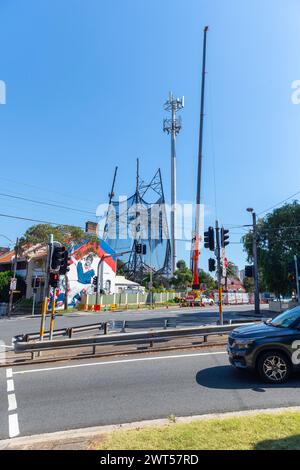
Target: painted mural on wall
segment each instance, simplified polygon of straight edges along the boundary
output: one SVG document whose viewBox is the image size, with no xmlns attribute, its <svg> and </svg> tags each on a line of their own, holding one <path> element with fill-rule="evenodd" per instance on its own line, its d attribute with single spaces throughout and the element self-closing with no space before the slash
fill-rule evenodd
<svg viewBox="0 0 300 470">
<path fill-rule="evenodd" d="M 68 306 L 76 308 L 84 294 L 90 294 L 94 293 L 93 279 L 97 276 L 98 266 L 101 257 L 109 254 L 113 255 L 114 251 L 101 239 L 100 243 L 93 242 L 83 243 L 80 245 L 72 245 L 69 247 L 70 269 L 67 275 L 68 281 L 67 283 L 65 276 L 60 276 L 58 288 L 56 291 L 56 308 L 61 309 L 65 307 L 66 293 L 67 288 Z M 112 256 L 103 259 L 103 283 L 102 287 L 106 294 L 113 293 L 115 288 L 116 259 Z M 50 298 L 49 308 L 51 308 L 52 300 Z"/>
</svg>

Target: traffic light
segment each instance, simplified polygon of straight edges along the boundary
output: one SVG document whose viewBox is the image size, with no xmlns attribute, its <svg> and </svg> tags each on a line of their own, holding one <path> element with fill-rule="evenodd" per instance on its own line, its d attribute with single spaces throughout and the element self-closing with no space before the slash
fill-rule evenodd
<svg viewBox="0 0 300 470">
<path fill-rule="evenodd" d="M 136 252 L 137 254 L 141 254 L 145 255 L 147 251 L 147 248 L 145 244 L 143 244 L 137 243 L 136 246 Z"/>
<path fill-rule="evenodd" d="M 58 273 L 50 273 L 49 280 L 49 286 L 54 287 L 54 288 L 58 287 L 59 275 Z"/>
<path fill-rule="evenodd" d="M 94 276 L 93 281 L 93 285 L 96 286 L 97 286 L 98 280 L 98 276 Z"/>
<path fill-rule="evenodd" d="M 245 277 L 249 278 L 253 278 L 254 276 L 254 267 L 251 265 L 247 266 L 245 266 Z"/>
<path fill-rule="evenodd" d="M 66 250 L 63 246 L 64 250 L 62 253 L 62 258 L 60 266 L 59 274 L 62 275 L 64 275 L 70 270 L 69 265 L 69 255 L 67 249 Z"/>
<path fill-rule="evenodd" d="M 213 272 L 216 271 L 216 263 L 215 259 L 211 258 L 208 260 L 209 272 Z"/>
<path fill-rule="evenodd" d="M 65 247 L 64 246 L 60 246 L 54 245 L 50 265 L 51 270 L 55 271 L 59 271 L 64 258 Z"/>
<path fill-rule="evenodd" d="M 222 226 L 221 231 L 221 244 L 222 248 L 225 248 L 229 243 L 229 237 L 228 233 L 229 235 L 229 230 L 225 229 Z"/>
<path fill-rule="evenodd" d="M 40 285 L 40 278 L 38 277 L 32 277 L 32 285 L 31 283 L 32 288 L 38 288 Z"/>
<path fill-rule="evenodd" d="M 207 232 L 204 232 L 204 247 L 209 249 L 212 251 L 214 251 L 215 247 L 214 233 L 214 229 L 213 227 L 209 227 Z"/>
</svg>

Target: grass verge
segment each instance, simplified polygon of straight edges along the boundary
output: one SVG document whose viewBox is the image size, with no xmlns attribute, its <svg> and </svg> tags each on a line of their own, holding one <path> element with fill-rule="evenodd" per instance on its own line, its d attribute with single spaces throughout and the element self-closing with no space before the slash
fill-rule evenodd
<svg viewBox="0 0 300 470">
<path fill-rule="evenodd" d="M 101 450 L 219 450 L 300 450 L 300 413 L 290 412 L 277 414 L 260 414 L 252 416 L 235 417 L 222 419 L 207 419 L 199 420 L 189 423 L 175 423 L 170 418 L 170 424 L 159 427 L 152 427 L 123 431 L 116 431 L 108 435 L 99 443 L 94 443 L 93 448 Z"/>
</svg>

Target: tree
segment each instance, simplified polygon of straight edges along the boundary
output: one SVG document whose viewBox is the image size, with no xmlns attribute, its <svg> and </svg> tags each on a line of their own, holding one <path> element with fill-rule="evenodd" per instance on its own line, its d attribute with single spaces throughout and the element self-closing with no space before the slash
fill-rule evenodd
<svg viewBox="0 0 300 470">
<path fill-rule="evenodd" d="M 261 283 L 264 289 L 274 293 L 278 296 L 291 294 L 295 289 L 295 282 L 289 279 L 289 264 L 292 263 L 295 254 L 300 258 L 300 238 L 299 234 L 300 222 L 300 205 L 296 200 L 292 203 L 286 204 L 270 213 L 258 221 L 257 225 L 258 243 L 258 264 Z M 253 261 L 252 243 L 253 237 L 252 232 L 248 232 L 243 238 L 244 248 L 247 253 L 249 263 Z"/>
<path fill-rule="evenodd" d="M 193 278 L 192 272 L 186 265 L 185 261 L 180 259 L 177 263 L 177 269 L 174 273 L 174 277 L 171 280 L 171 284 L 180 289 L 182 288 L 184 289 L 189 286 L 191 285 Z"/>
<path fill-rule="evenodd" d="M 0 272 L 0 301 L 3 302 L 8 302 L 9 295 L 10 279 L 11 281 L 12 272 L 10 271 L 3 271 L 5 272 Z"/>
<path fill-rule="evenodd" d="M 74 226 L 69 225 L 65 225 L 53 226 L 49 224 L 39 224 L 30 227 L 20 239 L 20 245 L 21 247 L 27 244 L 43 244 L 48 243 L 50 234 L 53 234 L 54 240 L 64 244 L 68 243 L 71 240 L 76 243 L 79 243 L 83 241 L 97 240 L 97 236 L 93 234 L 87 234 L 82 228 Z"/>
<path fill-rule="evenodd" d="M 199 283 L 204 284 L 206 284 L 207 288 L 206 287 L 205 293 L 209 293 L 216 289 L 217 288 L 217 284 L 215 279 L 208 273 L 207 273 L 203 270 L 200 269 L 199 272 Z"/>
<path fill-rule="evenodd" d="M 117 269 L 116 274 L 122 276 L 126 275 L 125 274 L 126 268 L 124 261 L 123 261 L 119 259 L 117 259 Z"/>
</svg>

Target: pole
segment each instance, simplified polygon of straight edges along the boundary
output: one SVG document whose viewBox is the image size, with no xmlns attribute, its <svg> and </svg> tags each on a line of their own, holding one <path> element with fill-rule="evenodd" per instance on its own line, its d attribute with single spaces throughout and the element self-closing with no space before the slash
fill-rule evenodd
<svg viewBox="0 0 300 470">
<path fill-rule="evenodd" d="M 14 250 L 13 267 L 13 279 L 17 278 L 16 277 L 17 266 L 18 250 L 18 243 L 19 241 L 17 237 L 15 248 Z M 12 288 L 10 291 L 9 299 L 8 312 L 8 316 L 10 319 L 13 303 L 13 297 L 14 291 Z"/>
<path fill-rule="evenodd" d="M 298 304 L 300 303 L 299 286 L 299 279 L 298 264 L 298 260 L 297 255 L 294 255 L 295 268 L 296 280 L 297 296 L 297 300 Z"/>
<path fill-rule="evenodd" d="M 40 341 L 43 341 L 44 336 L 45 324 L 47 310 L 47 306 L 49 293 L 49 276 L 51 257 L 52 259 L 53 247 L 54 239 L 53 234 L 50 234 L 49 238 L 48 251 L 46 265 L 45 274 L 44 295 L 41 318 L 40 331 Z"/>
<path fill-rule="evenodd" d="M 171 262 L 172 270 L 172 276 L 176 268 L 176 236 L 175 232 L 176 228 L 176 198 L 177 194 L 176 187 L 176 115 L 177 107 L 174 101 L 172 95 L 172 121 L 171 144 L 171 248 L 172 258 Z"/>
<path fill-rule="evenodd" d="M 195 240 L 194 244 L 193 267 L 194 278 L 193 282 L 195 286 L 199 283 L 198 274 L 199 255 L 200 235 L 200 214 L 201 192 L 202 167 L 203 151 L 203 138 L 204 116 L 205 94 L 206 65 L 206 51 L 207 37 L 208 25 L 204 29 L 203 49 L 202 70 L 201 97 L 200 112 L 199 142 L 198 147 L 198 159 L 197 182 L 196 209 L 195 220 Z"/>
<path fill-rule="evenodd" d="M 102 263 L 104 259 L 104 256 L 102 256 L 99 261 L 98 263 L 97 272 L 97 281 L 96 298 L 96 305 L 99 305 L 100 289 L 100 270 Z"/>
<path fill-rule="evenodd" d="M 221 268 L 221 260 L 220 239 L 220 230 L 218 225 L 218 221 L 216 221 L 216 229 L 215 227 L 216 233 L 216 247 L 217 267 L 218 291 L 219 299 L 219 317 L 220 325 L 223 325 L 223 312 L 222 293 L 222 286 L 221 281 L 222 277 Z"/>
<path fill-rule="evenodd" d="M 150 249 L 150 283 L 149 281 L 150 287 L 150 304 L 151 310 L 153 307 L 153 279 L 152 262 L 152 240 L 150 237 L 150 245 L 149 243 Z"/>
<path fill-rule="evenodd" d="M 253 249 L 254 271 L 254 276 L 255 298 L 255 314 L 260 315 L 260 310 L 259 289 L 259 276 L 258 269 L 257 248 L 257 225 L 256 214 L 253 210 L 252 214 L 253 222 Z"/>
<path fill-rule="evenodd" d="M 54 288 L 53 291 L 53 295 L 51 309 L 50 327 L 50 334 L 49 339 L 52 340 L 53 338 L 54 325 L 55 315 L 56 296 L 56 288 Z"/>
<path fill-rule="evenodd" d="M 35 311 L 36 295 L 36 288 L 34 288 L 33 293 L 33 297 L 32 312 L 32 316 L 34 316 Z"/>
<path fill-rule="evenodd" d="M 112 185 L 111 190 L 109 194 L 109 199 L 107 215 L 108 216 L 109 211 L 112 200 L 114 196 L 114 189 L 118 168 L 116 165 L 115 170 Z M 106 222 L 103 233 L 103 240 L 105 240 L 107 239 L 108 231 L 108 224 L 106 219 Z"/>
</svg>

